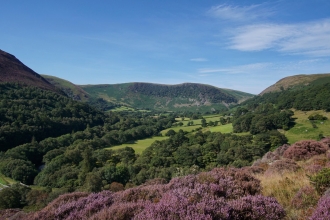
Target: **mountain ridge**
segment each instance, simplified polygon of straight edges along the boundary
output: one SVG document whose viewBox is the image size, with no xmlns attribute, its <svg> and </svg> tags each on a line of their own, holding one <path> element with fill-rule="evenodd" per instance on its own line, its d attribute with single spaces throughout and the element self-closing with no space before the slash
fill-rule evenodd
<svg viewBox="0 0 330 220">
<path fill-rule="evenodd" d="M 281 79 L 261 92 L 259 95 L 262 95 L 269 92 L 278 92 L 283 90 L 292 89 L 297 89 L 308 85 L 313 82 L 322 78 L 329 78 L 330 80 L 330 73 L 325 73 L 321 74 L 302 74 L 285 77 Z"/>
<path fill-rule="evenodd" d="M 24 64 L 18 59 L 13 55 L 2 50 L 0 50 L 0 83 L 7 83 L 5 82 L 14 83 L 19 83 L 25 85 L 37 87 L 59 93 L 63 95 L 64 94 L 40 75 Z"/>
</svg>

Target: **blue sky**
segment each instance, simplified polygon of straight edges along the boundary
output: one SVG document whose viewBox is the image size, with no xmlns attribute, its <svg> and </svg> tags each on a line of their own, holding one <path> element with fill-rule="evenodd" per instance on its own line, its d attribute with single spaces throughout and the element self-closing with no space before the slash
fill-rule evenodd
<svg viewBox="0 0 330 220">
<path fill-rule="evenodd" d="M 66 79 L 76 84 L 111 84 L 129 82 L 148 82 L 166 84 L 176 84 L 186 82 L 202 83 L 257 94 L 283 77 L 300 74 L 330 73 L 330 0 L 298 0 L 256 1 L 168 0 L 164 1 L 152 0 L 97 0 L 91 1 L 79 0 L 36 1 L 0 0 L 0 49 L 12 54 L 38 73 L 51 75 Z"/>
</svg>

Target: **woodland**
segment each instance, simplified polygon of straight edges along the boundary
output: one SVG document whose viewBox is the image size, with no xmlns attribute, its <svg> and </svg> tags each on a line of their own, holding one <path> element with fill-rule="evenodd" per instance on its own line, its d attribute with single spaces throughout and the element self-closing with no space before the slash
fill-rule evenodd
<svg viewBox="0 0 330 220">
<path fill-rule="evenodd" d="M 198 112 L 181 111 L 176 112 L 156 111 L 106 111 L 100 100 L 88 103 L 77 101 L 63 95 L 35 87 L 25 86 L 15 83 L 1 83 L 0 88 L 0 180 L 1 187 L 0 195 L 0 219 L 110 219 L 326 219 L 330 214 L 330 154 L 329 150 L 330 139 L 320 134 L 317 140 L 301 140 L 290 145 L 284 133 L 295 126 L 294 110 L 321 110 L 325 113 L 310 115 L 309 120 L 316 124 L 327 120 L 325 114 L 330 110 L 329 93 L 329 83 L 317 83 L 301 88 L 268 93 L 252 98 L 217 115 L 217 121 L 205 121 L 205 114 Z M 148 138 L 166 136 L 165 140 L 154 142 L 139 154 L 130 146 L 115 150 L 111 147 Z M 232 124 L 232 133 L 211 132 L 208 128 Z M 155 91 L 142 84 L 137 88 L 147 95 Z M 184 126 L 197 126 L 191 131 L 184 130 Z M 191 121 L 201 121 L 198 126 Z M 186 118 L 190 122 L 184 125 Z"/>
</svg>

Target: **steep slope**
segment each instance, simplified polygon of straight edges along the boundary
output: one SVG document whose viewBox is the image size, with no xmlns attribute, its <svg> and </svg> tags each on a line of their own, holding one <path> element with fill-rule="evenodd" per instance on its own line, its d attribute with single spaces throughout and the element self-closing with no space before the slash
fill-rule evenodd
<svg viewBox="0 0 330 220">
<path fill-rule="evenodd" d="M 266 89 L 259 94 L 262 95 L 271 92 L 276 92 L 289 89 L 298 89 L 306 86 L 314 82 L 316 83 L 323 82 L 325 81 L 330 82 L 330 74 L 312 74 L 308 75 L 298 75 L 286 77 L 280 80 Z"/>
<path fill-rule="evenodd" d="M 23 84 L 30 86 L 32 86 L 52 91 L 59 93 L 62 93 L 57 89 L 45 79 L 37 73 L 25 65 L 14 56 L 4 51 L 0 50 L 0 83 L 9 82 L 11 82 Z"/>
<path fill-rule="evenodd" d="M 252 94 L 245 93 L 232 90 L 222 89 L 208 85 L 193 83 L 187 83 L 175 85 L 167 85 L 147 83 L 126 83 L 122 84 L 102 85 L 83 85 L 81 86 L 85 91 L 89 93 L 91 97 L 98 98 L 102 98 L 107 101 L 129 106 L 134 108 L 145 109 L 150 109 L 171 111 L 184 110 L 195 110 L 206 111 L 223 110 L 227 108 L 227 106 L 237 104 L 241 101 L 253 97 Z"/>
<path fill-rule="evenodd" d="M 42 74 L 41 76 L 43 77 L 49 82 L 56 87 L 60 89 L 65 92 L 68 96 L 75 100 L 87 101 L 88 99 L 88 93 L 78 86 L 68 81 L 54 76 L 44 75 Z"/>
<path fill-rule="evenodd" d="M 257 106 L 261 104 L 271 104 L 275 106 L 280 109 L 289 109 L 293 108 L 297 110 L 307 111 L 316 110 L 323 110 L 329 112 L 330 110 L 330 74 L 317 74 L 313 75 L 303 75 L 288 77 L 281 80 L 261 93 L 261 94 L 250 99 L 242 103 L 242 106 L 244 106 L 251 110 L 252 110 Z"/>
</svg>

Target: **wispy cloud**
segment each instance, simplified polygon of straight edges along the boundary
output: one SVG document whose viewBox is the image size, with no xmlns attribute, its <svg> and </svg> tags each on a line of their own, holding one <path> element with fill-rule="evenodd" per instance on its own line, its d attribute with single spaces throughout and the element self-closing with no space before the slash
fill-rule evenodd
<svg viewBox="0 0 330 220">
<path fill-rule="evenodd" d="M 224 4 L 212 7 L 208 12 L 209 14 L 213 16 L 224 20 L 239 21 L 255 20 L 255 19 L 268 17 L 269 16 L 273 14 L 272 9 L 271 11 L 270 7 L 266 7 L 266 3 L 262 4 L 246 6 L 235 6 Z"/>
<path fill-rule="evenodd" d="M 204 73 L 204 76 L 209 73 L 222 73 L 231 74 L 246 73 L 250 73 L 257 70 L 262 70 L 272 65 L 271 63 L 254 63 L 252 64 L 242 65 L 230 67 L 222 68 L 206 68 L 200 69 L 197 71 L 203 75 Z"/>
<path fill-rule="evenodd" d="M 330 19 L 321 20 L 312 22 L 295 24 L 263 24 L 249 25 L 237 28 L 232 32 L 232 36 L 230 39 L 230 46 L 229 48 L 242 51 L 259 51 L 269 49 L 285 53 L 294 54 L 303 54 L 313 56 L 330 56 Z"/>
<path fill-rule="evenodd" d="M 209 61 L 205 58 L 193 58 L 191 59 L 190 60 L 190 61 L 197 62 L 204 62 Z"/>
</svg>

